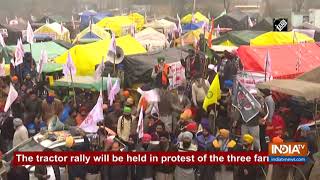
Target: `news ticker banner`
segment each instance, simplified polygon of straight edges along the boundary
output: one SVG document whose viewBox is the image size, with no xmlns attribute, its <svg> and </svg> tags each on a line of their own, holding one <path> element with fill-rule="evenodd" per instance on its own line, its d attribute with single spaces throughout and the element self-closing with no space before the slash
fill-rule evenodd
<svg viewBox="0 0 320 180">
<path fill-rule="evenodd" d="M 231 165 L 240 165 L 271 164 L 303 164 L 307 157 L 277 156 L 271 156 L 267 153 L 243 152 L 231 152 L 233 153 L 225 152 L 14 152 L 13 165 L 187 165 L 216 165 L 220 164 Z M 291 161 L 287 159 L 291 157 Z"/>
</svg>

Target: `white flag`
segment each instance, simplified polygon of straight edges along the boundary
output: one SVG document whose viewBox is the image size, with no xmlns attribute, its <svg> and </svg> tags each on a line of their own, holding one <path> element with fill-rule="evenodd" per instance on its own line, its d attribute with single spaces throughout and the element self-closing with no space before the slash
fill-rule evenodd
<svg viewBox="0 0 320 180">
<path fill-rule="evenodd" d="M 23 63 L 24 51 L 22 41 L 21 39 L 18 39 L 17 44 L 15 51 L 15 63 L 14 61 L 13 66 L 17 66 Z"/>
<path fill-rule="evenodd" d="M 144 91 L 140 88 L 138 88 L 137 91 L 138 92 L 142 95 L 140 96 L 144 96 L 148 102 L 160 102 L 160 96 L 157 90 L 155 89 L 150 90 L 148 91 Z"/>
<path fill-rule="evenodd" d="M 107 81 L 107 88 L 108 96 L 110 94 L 112 87 L 113 84 L 112 81 L 110 74 L 108 74 Z"/>
<path fill-rule="evenodd" d="M 12 84 L 10 84 L 10 88 L 8 96 L 5 104 L 4 111 L 5 112 L 7 112 L 11 106 L 14 101 L 15 101 L 18 96 L 18 92 L 17 92 Z"/>
<path fill-rule="evenodd" d="M 5 62 L 3 59 L 2 64 L 0 64 L 0 77 L 5 77 L 6 76 L 5 73 Z"/>
<path fill-rule="evenodd" d="M 104 119 L 103 112 L 103 100 L 102 93 L 100 90 L 100 95 L 98 99 L 96 104 L 90 112 L 84 121 L 81 123 L 80 128 L 84 130 L 85 132 L 89 132 L 93 133 L 98 131 L 97 123 L 103 120 Z"/>
<path fill-rule="evenodd" d="M 60 30 L 62 35 L 64 32 L 64 27 L 62 22 L 61 21 L 60 27 L 61 29 Z"/>
<path fill-rule="evenodd" d="M 248 15 L 248 23 L 249 27 L 253 27 L 254 26 L 252 21 L 250 17 Z"/>
<path fill-rule="evenodd" d="M 144 125 L 143 118 L 144 120 L 143 113 L 143 107 L 141 107 L 140 114 L 139 113 L 139 118 L 137 130 L 136 132 L 138 133 L 138 137 L 141 138 L 143 137 L 144 131 Z"/>
<path fill-rule="evenodd" d="M 76 73 L 76 68 L 72 60 L 72 58 L 70 52 L 68 52 L 68 56 L 66 64 L 63 65 L 63 74 L 66 76 L 71 75 L 75 75 Z"/>
<path fill-rule="evenodd" d="M 177 29 L 179 33 L 179 36 L 181 36 L 182 32 L 181 20 L 178 14 L 177 13 L 178 25 Z"/>
<path fill-rule="evenodd" d="M 0 34 L 0 43 L 2 47 L 5 47 L 6 45 L 4 41 L 4 39 L 1 33 Z"/>
<path fill-rule="evenodd" d="M 104 58 L 102 58 L 102 60 L 98 67 L 97 68 L 95 72 L 95 74 L 94 79 L 97 80 L 101 79 L 105 66 L 104 63 Z"/>
<path fill-rule="evenodd" d="M 43 49 L 42 48 L 40 58 L 40 62 L 39 62 L 37 70 L 39 74 L 41 74 L 43 70 L 43 65 L 47 63 L 48 62 L 48 58 L 47 51 Z"/>
<path fill-rule="evenodd" d="M 109 52 L 107 53 L 111 53 L 110 52 L 114 54 L 115 56 L 116 52 L 116 44 L 115 35 L 112 31 L 112 36 L 109 48 Z"/>
<path fill-rule="evenodd" d="M 220 30 L 221 30 L 219 25 L 218 23 L 216 30 L 217 28 L 216 33 L 216 37 L 219 37 L 220 35 Z"/>
<path fill-rule="evenodd" d="M 116 80 L 116 81 L 111 90 L 110 91 L 108 98 L 110 103 L 110 106 L 112 106 L 114 99 L 115 101 L 115 97 L 120 91 L 120 85 L 119 80 Z"/>
<path fill-rule="evenodd" d="M 135 37 L 135 25 L 131 25 L 130 28 L 130 30 L 131 36 Z"/>
<path fill-rule="evenodd" d="M 265 59 L 265 72 L 266 74 L 269 78 L 270 79 L 272 75 L 272 71 L 271 58 L 269 52 L 269 51 L 268 49 Z"/>
<path fill-rule="evenodd" d="M 72 15 L 72 21 L 73 29 L 76 29 L 74 18 Z"/>
<path fill-rule="evenodd" d="M 31 44 L 33 44 L 34 38 L 34 33 L 32 29 L 31 25 L 28 21 L 27 30 L 27 42 Z"/>
</svg>

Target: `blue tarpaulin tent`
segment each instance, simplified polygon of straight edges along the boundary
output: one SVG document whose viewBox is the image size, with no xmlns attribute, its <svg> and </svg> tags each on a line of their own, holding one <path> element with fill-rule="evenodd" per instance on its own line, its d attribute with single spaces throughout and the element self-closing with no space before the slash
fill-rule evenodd
<svg viewBox="0 0 320 180">
<path fill-rule="evenodd" d="M 203 26 L 204 22 L 199 22 L 197 23 L 192 23 L 186 24 L 182 27 L 183 33 L 194 30 L 201 28 Z"/>
<path fill-rule="evenodd" d="M 102 12 L 98 13 L 93 11 L 84 11 L 86 12 L 82 12 L 80 16 L 81 18 L 80 26 L 80 30 L 82 30 L 89 26 L 89 22 L 92 17 L 92 20 L 94 24 L 98 22 L 104 18 L 107 17 L 111 17 L 112 15 L 112 13 L 108 12 Z"/>
</svg>

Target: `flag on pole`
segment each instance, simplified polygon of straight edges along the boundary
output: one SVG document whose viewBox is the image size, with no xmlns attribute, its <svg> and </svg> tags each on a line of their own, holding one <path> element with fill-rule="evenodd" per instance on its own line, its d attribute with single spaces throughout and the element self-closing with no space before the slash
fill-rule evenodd
<svg viewBox="0 0 320 180">
<path fill-rule="evenodd" d="M 0 77 L 5 77 L 6 76 L 5 71 L 5 62 L 4 59 L 0 65 Z"/>
<path fill-rule="evenodd" d="M 192 23 L 195 23 L 196 21 L 194 14 L 194 12 L 192 12 Z"/>
<path fill-rule="evenodd" d="M 5 47 L 6 45 L 4 41 L 4 39 L 1 33 L 0 34 L 0 43 L 2 47 Z"/>
<path fill-rule="evenodd" d="M 14 64 L 12 65 L 17 66 L 23 63 L 24 51 L 22 41 L 20 38 L 17 41 L 17 45 L 15 51 L 15 62 L 12 63 Z"/>
<path fill-rule="evenodd" d="M 250 28 L 254 26 L 252 21 L 250 17 L 248 15 L 248 24 Z"/>
<path fill-rule="evenodd" d="M 144 119 L 143 114 L 143 107 L 141 107 L 140 114 L 139 113 L 139 118 L 137 130 L 136 132 L 138 133 L 138 137 L 141 138 L 143 137 L 144 131 L 144 126 L 143 128 L 144 124 L 143 119 Z"/>
<path fill-rule="evenodd" d="M 119 80 L 116 80 L 116 81 L 111 90 L 110 91 L 108 98 L 108 99 L 110 102 L 110 106 L 112 106 L 114 99 L 115 101 L 115 97 L 120 91 L 120 85 Z"/>
<path fill-rule="evenodd" d="M 18 92 L 17 92 L 12 84 L 10 84 L 10 88 L 6 101 L 4 109 L 4 112 L 7 112 L 11 106 L 14 101 L 15 101 L 18 96 Z"/>
<path fill-rule="evenodd" d="M 177 13 L 178 25 L 177 29 L 179 33 L 179 36 L 181 36 L 182 32 L 181 20 L 178 14 Z"/>
<path fill-rule="evenodd" d="M 41 74 L 43 70 L 43 65 L 47 63 L 48 61 L 48 57 L 47 52 L 44 48 L 43 50 L 42 48 L 40 58 L 40 62 L 39 62 L 37 70 L 39 74 Z"/>
<path fill-rule="evenodd" d="M 80 128 L 84 130 L 85 132 L 89 132 L 92 133 L 97 132 L 98 128 L 97 123 L 103 120 L 104 119 L 103 112 L 103 99 L 102 92 L 100 89 L 100 95 L 98 99 L 96 104 L 82 123 L 81 122 Z"/>
<path fill-rule="evenodd" d="M 208 43 L 208 47 L 211 48 L 212 46 L 212 35 L 214 31 L 214 18 L 212 17 L 211 23 L 210 34 L 209 32 Z"/>
<path fill-rule="evenodd" d="M 147 14 L 145 10 L 144 12 L 144 17 L 145 25 L 147 22 Z"/>
<path fill-rule="evenodd" d="M 71 76 L 76 74 L 76 68 L 73 62 L 70 52 L 68 52 L 68 55 L 66 64 L 63 65 L 63 74 L 66 76 L 71 75 Z"/>
<path fill-rule="evenodd" d="M 216 75 L 209 89 L 206 97 L 205 98 L 203 105 L 203 108 L 206 112 L 208 106 L 213 104 L 217 104 L 219 102 L 217 101 L 221 99 L 220 83 L 219 80 L 219 74 L 216 74 Z"/>
<path fill-rule="evenodd" d="M 115 33 L 112 32 L 112 36 L 109 48 L 109 52 L 107 53 L 113 53 L 113 55 L 116 55 L 116 46 Z"/>
<path fill-rule="evenodd" d="M 110 94 L 112 87 L 113 83 L 112 85 L 112 80 L 110 74 L 108 74 L 107 81 L 107 88 L 108 96 Z"/>
<path fill-rule="evenodd" d="M 221 30 L 219 25 L 218 23 L 216 33 L 216 37 L 219 37 L 220 36 L 220 32 Z"/>
<path fill-rule="evenodd" d="M 133 23 L 130 27 L 130 33 L 132 37 L 135 37 L 135 25 Z"/>
<path fill-rule="evenodd" d="M 61 29 L 60 30 L 62 35 L 64 31 L 64 27 L 62 21 L 60 25 L 61 27 L 60 26 Z"/>
<path fill-rule="evenodd" d="M 33 44 L 34 38 L 34 33 L 32 29 L 31 25 L 28 20 L 27 31 L 27 42 L 31 44 Z"/>
<path fill-rule="evenodd" d="M 89 32 L 92 32 L 92 18 L 90 18 L 89 23 Z"/>
<path fill-rule="evenodd" d="M 265 59 L 265 68 L 264 66 L 265 70 L 265 74 L 267 78 L 268 75 L 269 81 L 272 75 L 272 71 L 271 58 L 269 52 L 269 51 L 268 49 Z"/>
<path fill-rule="evenodd" d="M 104 63 L 104 57 L 103 57 L 101 62 L 97 68 L 95 72 L 95 74 L 94 79 L 97 80 L 101 79 L 105 66 Z"/>
<path fill-rule="evenodd" d="M 76 29 L 74 17 L 72 15 L 72 21 L 73 29 Z"/>
</svg>

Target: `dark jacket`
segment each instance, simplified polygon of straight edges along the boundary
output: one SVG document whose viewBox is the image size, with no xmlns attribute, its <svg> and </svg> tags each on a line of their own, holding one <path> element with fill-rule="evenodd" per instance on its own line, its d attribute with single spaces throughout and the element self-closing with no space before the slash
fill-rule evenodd
<svg viewBox="0 0 320 180">
<path fill-rule="evenodd" d="M 38 180 L 45 180 L 45 178 L 42 178 L 42 176 L 47 175 L 47 166 L 41 165 L 37 166 L 35 166 L 35 170 L 34 174 L 36 178 L 37 176 Z M 53 170 L 54 170 L 55 178 L 56 180 L 60 180 L 61 179 L 59 166 L 52 166 Z"/>
<path fill-rule="evenodd" d="M 158 165 L 154 166 L 154 168 L 155 173 L 156 172 L 160 172 L 168 174 L 173 173 L 175 170 L 175 166 L 171 165 L 173 166 L 163 165 Z M 176 152 L 178 151 L 177 147 L 170 143 L 169 148 L 167 152 Z M 162 151 L 159 145 L 155 146 L 151 149 L 151 151 L 156 152 L 160 152 Z"/>
<path fill-rule="evenodd" d="M 129 173 L 129 167 L 125 165 L 109 165 L 105 166 L 102 166 L 101 169 L 101 180 L 127 180 Z"/>
<path fill-rule="evenodd" d="M 134 180 L 141 180 L 145 178 L 152 178 L 153 176 L 153 167 L 150 165 L 138 165 L 134 166 L 131 166 L 131 179 Z M 135 148 L 137 152 L 143 152 L 150 151 L 150 145 L 149 145 L 146 150 L 142 145 L 143 144 L 137 144 L 136 148 Z"/>
</svg>

